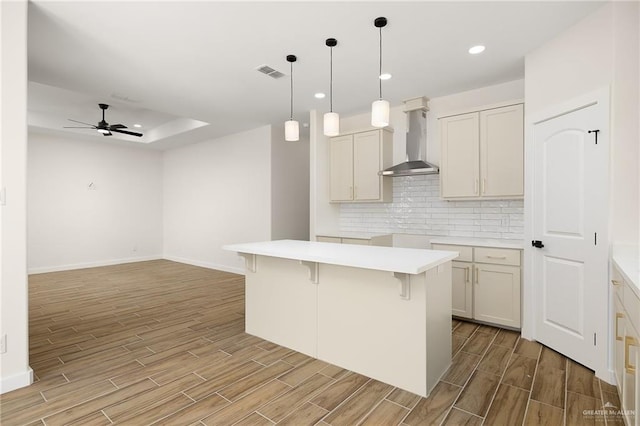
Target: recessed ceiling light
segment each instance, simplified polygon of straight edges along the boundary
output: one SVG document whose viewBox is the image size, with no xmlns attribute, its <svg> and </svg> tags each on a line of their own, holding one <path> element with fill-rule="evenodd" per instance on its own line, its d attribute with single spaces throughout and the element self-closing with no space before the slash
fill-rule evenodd
<svg viewBox="0 0 640 426">
<path fill-rule="evenodd" d="M 325 98 L 326 95 L 324 93 L 320 92 L 314 94 L 314 97 L 318 99 L 322 99 Z"/>
<path fill-rule="evenodd" d="M 391 74 L 387 73 L 382 73 L 381 75 L 380 73 L 379 79 L 384 80 L 389 80 L 392 76 Z"/>
<path fill-rule="evenodd" d="M 485 50 L 485 46 L 481 45 L 477 45 L 472 47 L 467 51 L 471 54 L 477 54 L 481 53 Z"/>
<path fill-rule="evenodd" d="M 133 126 L 137 128 L 141 128 L 143 126 L 139 124 L 134 124 Z"/>
</svg>

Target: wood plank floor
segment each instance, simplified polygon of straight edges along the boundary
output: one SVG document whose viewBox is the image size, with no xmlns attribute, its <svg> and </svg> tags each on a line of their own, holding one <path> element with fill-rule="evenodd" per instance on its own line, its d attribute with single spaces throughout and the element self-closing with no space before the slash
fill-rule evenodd
<svg viewBox="0 0 640 426">
<path fill-rule="evenodd" d="M 518 333 L 459 321 L 453 321 L 453 364 L 427 399 L 301 354 L 244 333 L 244 288 L 242 276 L 162 260 L 30 276 L 30 363 L 38 380 L 32 385 L 0 396 L 1 425 L 108 425 L 113 423 L 135 425 L 270 425 L 275 423 L 289 425 L 481 425 L 546 425 L 622 424 L 620 418 L 584 415 L 582 410 L 600 410 L 607 403 L 620 407 L 615 388 L 595 378 L 593 372 L 538 344 L 521 339 Z"/>
</svg>

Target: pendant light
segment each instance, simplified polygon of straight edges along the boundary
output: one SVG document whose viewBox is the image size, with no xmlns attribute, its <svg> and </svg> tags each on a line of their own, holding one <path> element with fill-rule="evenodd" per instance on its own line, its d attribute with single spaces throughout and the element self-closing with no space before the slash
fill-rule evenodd
<svg viewBox="0 0 640 426">
<path fill-rule="evenodd" d="M 333 38 L 326 39 L 326 44 L 330 49 L 330 91 L 329 95 L 330 101 L 330 112 L 324 114 L 324 135 L 332 137 L 333 136 L 338 136 L 340 132 L 339 127 L 339 114 L 334 112 L 333 111 L 333 104 L 332 100 L 333 88 L 333 49 L 337 44 L 337 40 Z"/>
<path fill-rule="evenodd" d="M 290 64 L 290 119 L 285 122 L 285 141 L 299 141 L 299 125 L 298 121 L 293 120 L 293 63 L 296 62 L 297 58 L 295 55 L 287 55 L 286 59 Z"/>
<path fill-rule="evenodd" d="M 375 127 L 384 127 L 389 125 L 389 113 L 390 109 L 389 102 L 382 99 L 382 79 L 379 78 L 382 74 L 382 28 L 387 25 L 387 19 L 384 17 L 379 17 L 374 20 L 375 27 L 379 29 L 379 71 L 378 76 L 379 84 L 379 99 L 373 102 L 372 105 L 371 124 Z"/>
</svg>

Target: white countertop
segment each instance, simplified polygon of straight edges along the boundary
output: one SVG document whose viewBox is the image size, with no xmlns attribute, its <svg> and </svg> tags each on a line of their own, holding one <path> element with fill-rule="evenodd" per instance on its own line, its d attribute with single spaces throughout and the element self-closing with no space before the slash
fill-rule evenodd
<svg viewBox="0 0 640 426">
<path fill-rule="evenodd" d="M 632 289 L 639 298 L 640 296 L 640 253 L 638 245 L 624 244 L 614 244 L 612 252 L 612 260 L 624 276 L 625 281 L 629 283 Z"/>
<path fill-rule="evenodd" d="M 236 252 L 307 261 L 351 267 L 412 274 L 418 274 L 458 257 L 458 252 L 371 246 L 366 246 L 292 240 L 278 240 L 261 242 L 238 244 L 224 246 L 223 249 Z"/>
<path fill-rule="evenodd" d="M 524 249 L 524 240 L 486 239 L 467 237 L 433 237 L 430 241 L 430 243 L 443 244 L 448 244 L 469 246 L 488 247 L 515 249 Z"/>
</svg>

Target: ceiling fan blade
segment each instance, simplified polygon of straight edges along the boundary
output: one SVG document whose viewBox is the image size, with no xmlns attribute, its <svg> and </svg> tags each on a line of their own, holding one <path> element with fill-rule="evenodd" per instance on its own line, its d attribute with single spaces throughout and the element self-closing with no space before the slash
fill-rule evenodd
<svg viewBox="0 0 640 426">
<path fill-rule="evenodd" d="M 121 129 L 126 128 L 128 127 L 122 124 L 114 124 L 109 126 L 110 129 Z"/>
<path fill-rule="evenodd" d="M 92 124 L 79 121 L 71 119 L 67 119 L 70 121 L 78 123 L 87 125 L 92 127 L 93 128 L 97 127 L 96 126 Z"/>
<path fill-rule="evenodd" d="M 144 135 L 141 133 L 134 132 L 122 130 L 111 128 L 110 130 L 114 132 L 123 133 L 121 134 L 126 134 L 138 137 L 140 137 Z"/>
<path fill-rule="evenodd" d="M 110 132 L 106 133 L 102 133 L 102 135 L 106 137 L 107 136 L 112 136 L 112 133 Z"/>
</svg>

